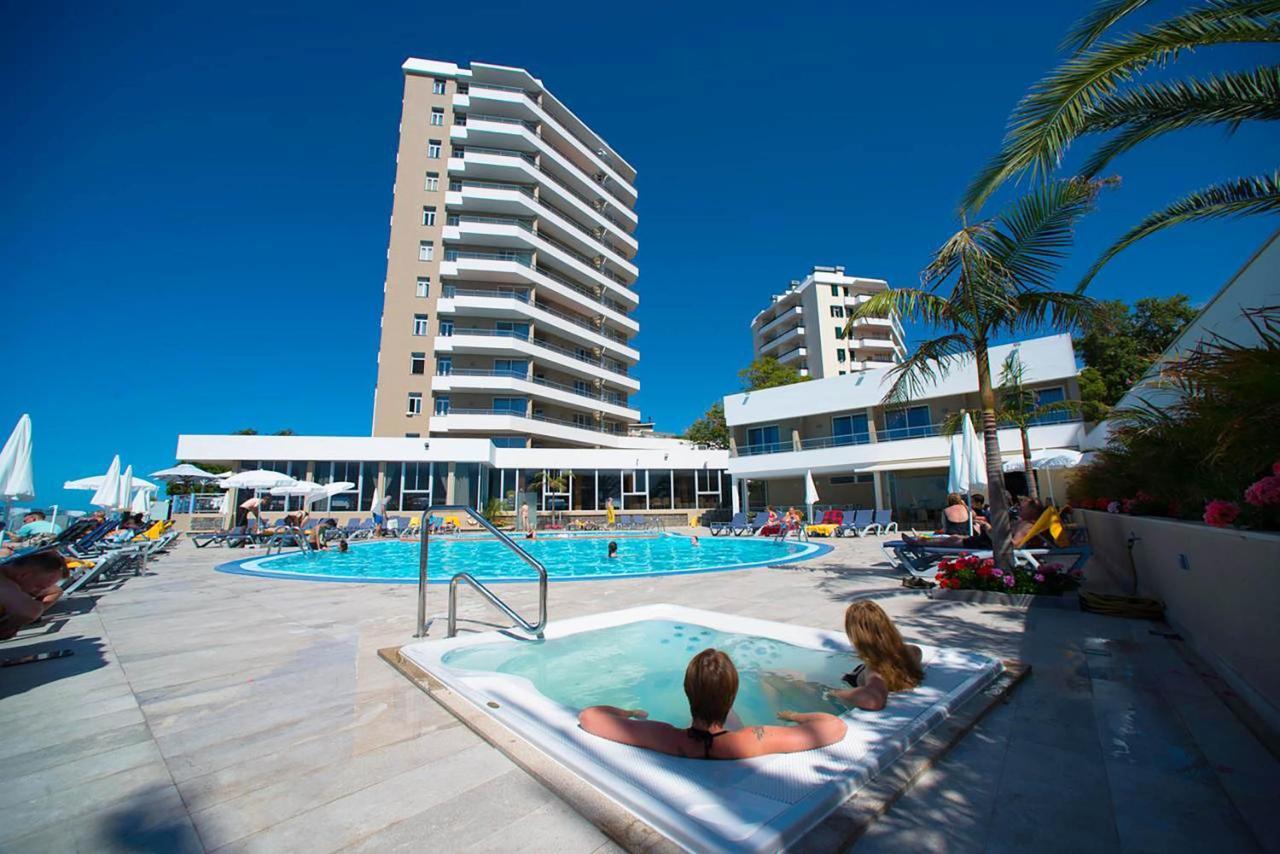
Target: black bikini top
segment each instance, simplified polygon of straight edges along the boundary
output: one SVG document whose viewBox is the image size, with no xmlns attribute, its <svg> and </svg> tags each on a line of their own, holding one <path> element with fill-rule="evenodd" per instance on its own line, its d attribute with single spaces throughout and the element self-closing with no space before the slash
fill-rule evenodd
<svg viewBox="0 0 1280 854">
<path fill-rule="evenodd" d="M 842 677 L 843 681 L 850 685 L 851 688 L 859 688 L 859 679 L 866 667 L 865 663 L 858 665 L 856 668 Z"/>
<path fill-rule="evenodd" d="M 712 733 L 708 730 L 691 727 L 686 730 L 686 734 L 691 738 L 702 743 L 704 747 L 704 758 L 710 759 L 710 753 L 714 739 L 720 736 L 729 734 L 730 730 L 723 730 L 716 733 Z"/>
</svg>

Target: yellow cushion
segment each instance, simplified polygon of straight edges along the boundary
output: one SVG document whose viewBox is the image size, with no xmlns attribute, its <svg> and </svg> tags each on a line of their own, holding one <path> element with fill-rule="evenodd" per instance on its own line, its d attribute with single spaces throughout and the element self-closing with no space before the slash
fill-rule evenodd
<svg viewBox="0 0 1280 854">
<path fill-rule="evenodd" d="M 826 536 L 832 536 L 837 526 L 830 524 L 814 524 L 806 526 L 806 532 L 811 535 Z"/>
<path fill-rule="evenodd" d="M 1041 515 L 1033 526 L 1021 540 L 1014 544 L 1014 548 L 1022 548 L 1024 544 L 1039 534 L 1047 532 L 1051 540 L 1059 547 L 1065 548 L 1070 545 L 1070 536 L 1055 508 L 1049 507 Z"/>
</svg>

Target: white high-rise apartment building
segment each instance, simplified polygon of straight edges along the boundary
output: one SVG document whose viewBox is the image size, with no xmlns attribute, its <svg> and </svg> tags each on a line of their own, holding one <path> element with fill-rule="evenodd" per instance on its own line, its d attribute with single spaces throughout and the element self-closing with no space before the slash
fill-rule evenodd
<svg viewBox="0 0 1280 854">
<path fill-rule="evenodd" d="M 628 402 L 640 385 L 630 374 L 640 355 L 629 343 L 640 327 L 631 315 L 637 305 L 635 170 L 525 69 L 477 63 L 466 68 L 447 62 L 411 58 L 404 63 L 404 92 L 373 420 L 374 436 L 424 437 L 485 437 L 505 447 L 629 447 L 636 441 L 628 435 L 641 416 Z"/>
<path fill-rule="evenodd" d="M 846 335 L 845 328 L 852 309 L 872 295 L 889 287 L 887 281 L 846 275 L 842 266 L 815 266 L 804 279 L 792 282 L 785 291 L 772 297 L 770 305 L 754 317 L 751 325 L 755 357 L 774 356 L 782 363 L 796 366 L 802 375 L 821 378 L 854 372 L 887 362 L 898 362 L 906 355 L 905 336 L 896 316 L 885 319 L 863 318 L 856 321 L 850 335 Z"/>
</svg>

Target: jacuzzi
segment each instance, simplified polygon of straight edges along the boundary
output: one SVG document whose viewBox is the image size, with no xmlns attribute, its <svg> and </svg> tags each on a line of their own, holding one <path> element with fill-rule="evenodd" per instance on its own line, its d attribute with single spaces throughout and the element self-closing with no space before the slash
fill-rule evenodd
<svg viewBox="0 0 1280 854">
<path fill-rule="evenodd" d="M 972 652 L 924 646 L 925 682 L 914 691 L 894 695 L 883 712 L 850 711 L 824 696 L 823 686 L 840 687 L 839 676 L 857 663 L 844 632 L 820 630 L 665 604 L 658 604 L 549 623 L 544 642 L 519 639 L 498 631 L 412 643 L 399 650 L 401 656 L 470 704 L 681 846 L 694 851 L 775 851 L 797 840 L 955 710 L 1001 675 L 1000 660 Z M 583 706 L 601 704 L 646 708 L 652 719 L 687 727 L 690 718 L 682 687 L 685 666 L 694 653 L 709 646 L 726 650 L 739 669 L 742 684 L 733 710 L 743 725 L 773 724 L 776 709 L 840 712 L 849 729 L 842 741 L 823 749 L 733 761 L 686 759 L 607 741 L 580 730 L 576 715 Z"/>
</svg>

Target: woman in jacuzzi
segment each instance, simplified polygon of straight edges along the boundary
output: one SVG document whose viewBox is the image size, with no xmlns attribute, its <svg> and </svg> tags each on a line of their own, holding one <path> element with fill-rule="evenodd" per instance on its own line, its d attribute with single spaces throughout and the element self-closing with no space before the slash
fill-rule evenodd
<svg viewBox="0 0 1280 854">
<path fill-rule="evenodd" d="M 756 726 L 734 730 L 724 728 L 738 691 L 739 680 L 737 671 L 729 656 L 719 650 L 707 649 L 694 656 L 686 670 L 684 686 L 690 705 L 692 725 L 685 730 L 666 723 L 647 720 L 647 712 L 639 709 L 622 709 L 610 706 L 592 706 L 581 711 L 579 718 L 582 728 L 592 734 L 609 740 L 683 757 L 713 759 L 742 759 L 769 754 L 798 752 L 827 746 L 841 740 L 846 732 L 846 724 L 839 718 L 827 713 L 778 712 L 778 719 L 794 722 L 796 726 Z"/>
<path fill-rule="evenodd" d="M 922 652 L 920 647 L 905 642 L 885 611 L 875 601 L 859 600 L 850 605 L 845 614 L 845 629 L 850 641 L 862 662 L 843 678 L 848 688 L 831 691 L 832 695 L 851 706 L 870 711 L 879 711 L 885 707 L 889 694 L 914 689 L 923 681 Z"/>
</svg>

